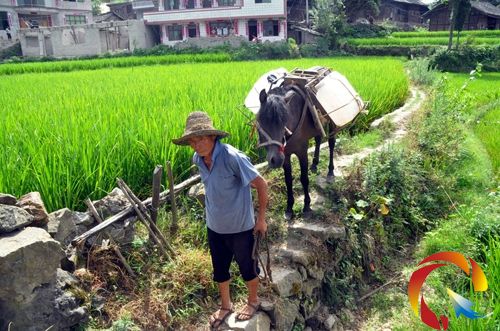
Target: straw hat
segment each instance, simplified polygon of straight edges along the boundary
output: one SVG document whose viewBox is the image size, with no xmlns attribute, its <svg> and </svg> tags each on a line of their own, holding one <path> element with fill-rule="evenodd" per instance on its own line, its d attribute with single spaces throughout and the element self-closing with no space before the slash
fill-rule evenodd
<svg viewBox="0 0 500 331">
<path fill-rule="evenodd" d="M 172 140 L 173 143 L 179 145 L 189 145 L 188 139 L 192 137 L 199 136 L 208 136 L 213 135 L 220 136 L 221 138 L 225 137 L 229 135 L 227 132 L 215 129 L 213 126 L 212 120 L 210 118 L 205 112 L 197 111 L 190 113 L 186 121 L 186 126 L 183 134 L 180 138 Z"/>
</svg>

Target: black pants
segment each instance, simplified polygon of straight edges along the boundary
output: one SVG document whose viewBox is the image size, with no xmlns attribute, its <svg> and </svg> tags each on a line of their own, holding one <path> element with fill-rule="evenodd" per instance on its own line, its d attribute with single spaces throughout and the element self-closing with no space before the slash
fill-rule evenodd
<svg viewBox="0 0 500 331">
<path fill-rule="evenodd" d="M 231 278 L 229 271 L 230 265 L 234 257 L 239 267 L 242 278 L 246 281 L 252 280 L 258 276 L 259 270 L 258 266 L 255 274 L 254 265 L 254 260 L 252 257 L 252 251 L 254 242 L 253 229 L 243 232 L 232 234 L 219 234 L 207 228 L 208 234 L 208 242 L 212 259 L 213 271 L 213 280 L 219 283 L 227 281 Z"/>
</svg>

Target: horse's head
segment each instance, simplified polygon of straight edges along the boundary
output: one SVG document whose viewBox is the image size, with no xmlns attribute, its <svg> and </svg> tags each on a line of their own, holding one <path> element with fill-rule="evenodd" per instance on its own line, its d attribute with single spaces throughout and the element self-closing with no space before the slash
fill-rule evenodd
<svg viewBox="0 0 500 331">
<path fill-rule="evenodd" d="M 282 166 L 284 161 L 284 151 L 286 142 L 285 138 L 286 130 L 286 125 L 288 118 L 287 105 L 284 93 L 281 88 L 276 88 L 269 91 L 269 95 L 265 90 L 261 91 L 259 96 L 261 105 L 256 117 L 256 124 L 259 136 L 259 147 L 265 147 L 267 152 L 267 160 L 270 168 L 277 168 Z"/>
</svg>

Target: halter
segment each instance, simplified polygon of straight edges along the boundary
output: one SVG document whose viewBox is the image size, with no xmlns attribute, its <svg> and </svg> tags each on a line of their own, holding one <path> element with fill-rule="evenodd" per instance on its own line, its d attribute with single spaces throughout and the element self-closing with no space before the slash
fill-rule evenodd
<svg viewBox="0 0 500 331">
<path fill-rule="evenodd" d="M 258 131 L 266 138 L 266 141 L 257 145 L 258 148 L 267 146 L 272 145 L 277 145 L 279 149 L 279 151 L 283 153 L 286 146 L 286 136 L 283 137 L 284 141 L 284 143 L 278 141 L 271 138 L 271 137 L 262 127 L 257 120 L 256 122 L 255 120 L 255 127 L 256 125 Z M 291 131 L 286 128 L 285 129 L 289 132 Z"/>
</svg>

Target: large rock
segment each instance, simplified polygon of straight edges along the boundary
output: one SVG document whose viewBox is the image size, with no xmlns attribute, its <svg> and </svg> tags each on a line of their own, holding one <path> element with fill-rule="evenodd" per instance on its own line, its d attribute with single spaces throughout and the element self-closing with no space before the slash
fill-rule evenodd
<svg viewBox="0 0 500 331">
<path fill-rule="evenodd" d="M 47 224 L 48 220 L 48 215 L 44 205 L 43 201 L 39 192 L 31 192 L 21 197 L 17 203 L 17 205 L 25 210 L 33 216 L 33 226 L 43 226 Z"/>
<path fill-rule="evenodd" d="M 55 325 L 58 325 L 60 329 L 69 329 L 69 327 L 74 326 L 88 319 L 88 312 L 86 308 L 80 306 L 81 300 L 75 297 L 71 290 L 73 288 L 79 285 L 79 280 L 69 272 L 57 268 L 57 273 L 56 292 L 54 321 Z"/>
<path fill-rule="evenodd" d="M 288 331 L 292 330 L 295 321 L 300 315 L 299 311 L 299 307 L 298 303 L 292 300 L 286 299 L 282 299 L 277 302 L 275 308 L 275 314 L 274 312 L 276 322 L 275 327 L 276 330 L 284 331 Z"/>
<path fill-rule="evenodd" d="M 302 278 L 299 272 L 295 269 L 291 269 L 280 267 L 273 267 L 272 271 L 273 281 L 272 285 L 274 289 L 279 295 L 279 296 L 284 298 L 299 294 L 302 289 Z"/>
<path fill-rule="evenodd" d="M 93 202 L 94 206 L 101 217 L 104 220 L 111 216 L 117 214 L 121 211 L 131 206 L 131 205 L 126 197 L 123 193 L 120 188 L 114 188 L 109 194 L 100 200 Z"/>
<path fill-rule="evenodd" d="M 131 206 L 131 205 L 123 193 L 119 188 L 115 188 L 109 195 L 100 200 L 93 202 L 97 211 L 103 220 L 105 220 L 110 217 Z M 133 241 L 135 234 L 135 229 L 133 225 L 137 217 L 130 217 L 123 221 L 113 223 L 112 225 L 108 226 L 106 230 L 111 237 L 119 244 L 127 244 Z M 102 243 L 103 235 L 96 235 L 89 238 L 88 242 L 93 245 Z"/>
<path fill-rule="evenodd" d="M 0 204 L 9 205 L 14 205 L 18 202 L 17 201 L 16 197 L 13 196 L 9 194 L 6 194 L 0 193 Z"/>
<path fill-rule="evenodd" d="M 72 211 L 67 208 L 65 208 L 49 214 L 49 220 L 47 226 L 47 230 L 51 236 L 65 246 L 69 244 L 74 237 L 86 231 L 88 226 L 93 223 L 93 218 L 91 218 L 89 214 L 85 213 Z"/>
<path fill-rule="evenodd" d="M 0 233 L 7 233 L 24 227 L 32 223 L 33 219 L 33 216 L 29 214 L 24 210 L 18 207 L 9 205 L 0 205 Z"/>
<path fill-rule="evenodd" d="M 46 231 L 40 228 L 28 227 L 20 231 L 11 233 L 3 236 L 0 240 L 0 330 L 6 330 L 11 321 L 11 331 L 20 330 L 30 331 L 35 330 L 44 330 L 54 324 L 51 318 L 54 314 L 56 271 L 64 254 L 58 242 L 52 239 Z"/>
</svg>

